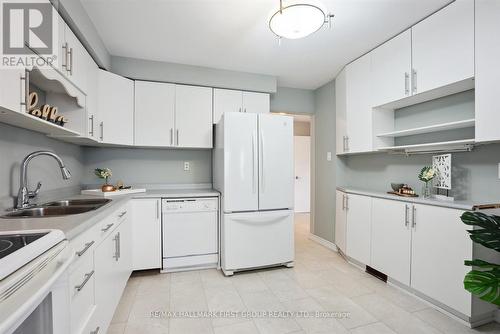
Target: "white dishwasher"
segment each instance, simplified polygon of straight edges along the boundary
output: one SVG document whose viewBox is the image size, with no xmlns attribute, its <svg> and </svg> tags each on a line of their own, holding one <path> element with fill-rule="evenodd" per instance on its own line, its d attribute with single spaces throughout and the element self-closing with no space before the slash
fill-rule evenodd
<svg viewBox="0 0 500 334">
<path fill-rule="evenodd" d="M 218 264 L 218 198 L 188 198 L 162 199 L 162 255 L 163 259 L 162 268 L 162 272 L 167 272 L 206 268 L 216 268 Z"/>
</svg>

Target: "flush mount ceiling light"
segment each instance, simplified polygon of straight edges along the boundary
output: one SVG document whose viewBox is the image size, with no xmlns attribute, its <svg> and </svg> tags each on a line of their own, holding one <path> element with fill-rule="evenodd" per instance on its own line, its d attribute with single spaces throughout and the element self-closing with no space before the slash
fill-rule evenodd
<svg viewBox="0 0 500 334">
<path fill-rule="evenodd" d="M 326 14 L 319 4 L 311 3 L 301 3 L 293 2 L 284 6 L 282 0 L 280 0 L 280 6 L 277 11 L 273 13 L 269 20 L 269 28 L 278 38 L 297 39 L 306 37 L 314 33 L 327 24 L 331 27 L 331 21 L 334 16 L 333 14 Z"/>
</svg>

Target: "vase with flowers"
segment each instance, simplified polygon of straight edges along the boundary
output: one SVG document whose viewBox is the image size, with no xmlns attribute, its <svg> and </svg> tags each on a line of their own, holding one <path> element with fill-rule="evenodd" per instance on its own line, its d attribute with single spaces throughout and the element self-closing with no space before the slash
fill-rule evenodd
<svg viewBox="0 0 500 334">
<path fill-rule="evenodd" d="M 424 166 L 421 170 L 418 176 L 419 180 L 423 182 L 424 182 L 424 184 L 422 188 L 422 192 L 421 194 L 423 198 L 430 198 L 431 196 L 430 182 L 433 180 L 436 175 L 436 171 L 433 167 L 429 166 Z"/>
<path fill-rule="evenodd" d="M 104 179 L 105 181 L 101 188 L 102 192 L 110 192 L 115 190 L 115 186 L 108 184 L 109 179 L 112 175 L 112 171 L 108 168 L 96 168 L 94 171 L 95 175 L 101 179 Z"/>
</svg>

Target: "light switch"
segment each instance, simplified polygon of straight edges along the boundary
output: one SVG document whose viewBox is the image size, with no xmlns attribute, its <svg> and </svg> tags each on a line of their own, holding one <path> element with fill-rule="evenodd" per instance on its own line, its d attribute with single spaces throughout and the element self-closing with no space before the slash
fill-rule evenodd
<svg viewBox="0 0 500 334">
<path fill-rule="evenodd" d="M 331 152 L 327 152 L 327 161 L 332 161 L 332 153 Z"/>
<path fill-rule="evenodd" d="M 190 163 L 188 162 L 184 162 L 184 171 L 190 171 Z"/>
</svg>

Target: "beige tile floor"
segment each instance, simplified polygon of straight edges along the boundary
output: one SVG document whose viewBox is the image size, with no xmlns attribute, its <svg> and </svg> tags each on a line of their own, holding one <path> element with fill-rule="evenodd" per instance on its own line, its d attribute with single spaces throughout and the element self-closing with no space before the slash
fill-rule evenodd
<svg viewBox="0 0 500 334">
<path fill-rule="evenodd" d="M 208 270 L 167 274 L 152 272 L 135 273 L 130 279 L 107 334 L 185 334 L 194 333 L 232 334 L 337 333 L 370 334 L 418 334 L 500 333 L 500 324 L 491 324 L 472 330 L 415 298 L 368 275 L 357 268 L 348 264 L 337 254 L 308 239 L 309 215 L 300 213 L 296 218 L 296 265 L 294 269 L 282 268 L 241 273 L 227 279 L 217 270 Z M 270 318 L 262 317 L 250 319 L 241 317 L 211 318 L 170 318 L 166 316 L 152 317 L 151 311 L 266 311 L 325 311 L 350 312 L 349 318 L 308 318 L 304 317 Z"/>
</svg>

